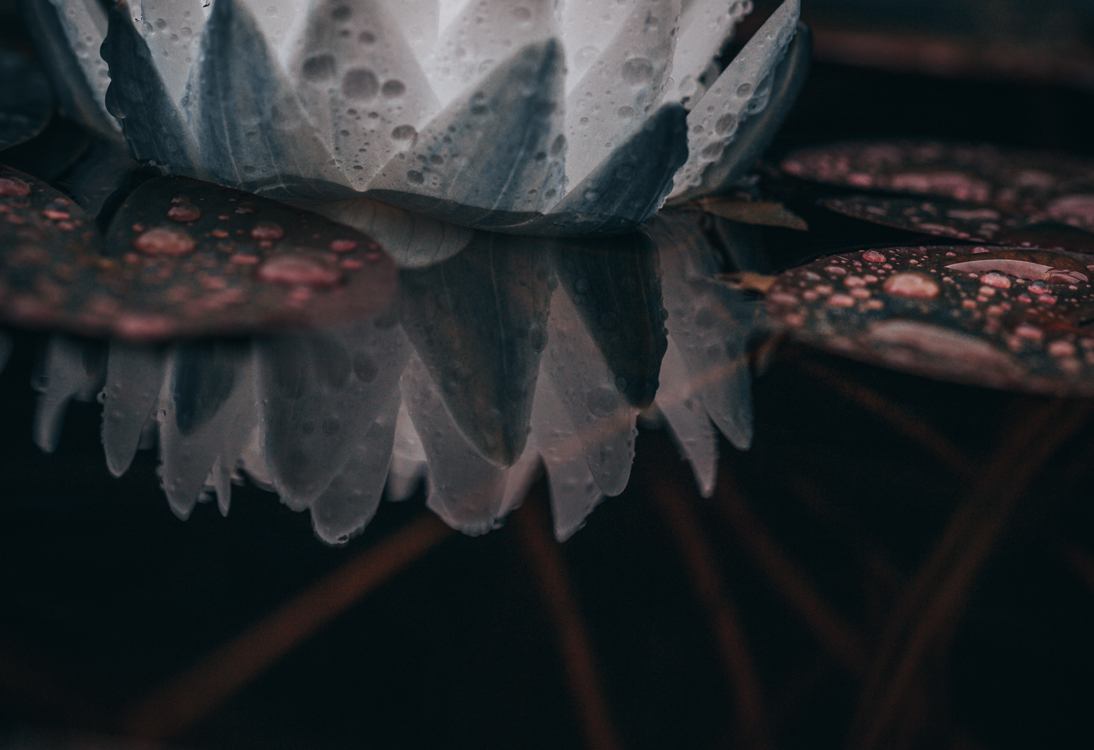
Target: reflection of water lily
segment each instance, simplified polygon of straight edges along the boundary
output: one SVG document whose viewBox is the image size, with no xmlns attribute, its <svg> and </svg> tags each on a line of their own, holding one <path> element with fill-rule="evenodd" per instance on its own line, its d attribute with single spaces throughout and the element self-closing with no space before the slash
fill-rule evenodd
<svg viewBox="0 0 1094 750">
<path fill-rule="evenodd" d="M 387 202 L 467 225 L 528 234 L 563 235 L 621 231 L 649 218 L 668 196 L 709 192 L 748 167 L 777 124 L 757 114 L 784 110 L 802 77 L 808 54 L 806 42 L 780 67 L 797 27 L 799 0 L 787 0 L 721 75 L 713 61 L 751 4 L 746 0 L 626 0 L 619 2 L 532 0 L 428 0 L 406 3 L 389 0 L 215 0 L 146 0 L 120 5 L 106 17 L 95 0 L 37 0 L 38 16 L 50 2 L 60 11 L 52 27 L 77 53 L 68 76 L 87 101 L 97 100 L 118 118 L 134 156 L 172 170 L 263 193 L 330 200 L 365 193 Z M 101 55 L 109 64 L 109 92 L 95 48 L 109 25 Z"/>
<path fill-rule="evenodd" d="M 744 345 L 759 322 L 759 306 L 713 280 L 720 266 L 690 212 L 659 217 L 650 238 L 638 234 L 594 241 L 533 241 L 478 232 L 455 257 L 427 269 L 404 272 L 400 310 L 335 329 L 239 341 L 180 343 L 165 349 L 110 344 L 109 351 L 56 337 L 47 352 L 36 424 L 36 440 L 47 451 L 55 445 L 65 402 L 102 391 L 104 445 L 109 468 L 116 476 L 126 471 L 139 446 L 158 441 L 164 488 L 174 512 L 185 518 L 204 494 L 228 510 L 231 481 L 242 471 L 297 510 L 309 509 L 318 535 L 328 542 L 343 541 L 368 523 L 385 493 L 393 501 L 407 498 L 425 477 L 430 507 L 450 525 L 472 534 L 489 530 L 519 504 L 543 465 L 550 487 L 557 536 L 572 535 L 602 498 L 622 492 L 630 476 L 640 411 L 656 403 L 693 467 L 704 493 L 711 491 L 717 458 L 715 425 L 739 448 L 751 441 L 750 381 Z M 616 294 L 599 294 L 610 278 Z"/>
</svg>

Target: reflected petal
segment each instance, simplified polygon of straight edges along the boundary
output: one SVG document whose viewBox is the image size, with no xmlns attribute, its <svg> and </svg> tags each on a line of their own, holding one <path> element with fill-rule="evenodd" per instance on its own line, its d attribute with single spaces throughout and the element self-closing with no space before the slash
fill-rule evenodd
<svg viewBox="0 0 1094 750">
<path fill-rule="evenodd" d="M 367 428 L 361 442 L 357 445 L 340 473 L 311 505 L 311 517 L 316 534 L 327 544 L 342 544 L 364 529 L 375 514 L 381 501 L 391 457 L 400 395 L 393 391 L 384 407 L 376 418 Z"/>
<path fill-rule="evenodd" d="M 391 319 L 382 319 L 378 324 L 369 322 L 334 332 L 277 337 L 261 341 L 257 347 L 259 367 L 259 393 L 263 412 L 266 458 L 275 487 L 285 503 L 297 510 L 310 506 L 345 469 L 352 456 L 358 456 L 375 422 L 382 416 L 394 394 L 411 350 L 403 332 Z M 395 424 L 393 413 L 390 426 L 393 436 Z M 364 471 L 363 464 L 353 470 Z"/>
<path fill-rule="evenodd" d="M 426 476 L 428 463 L 421 441 L 407 410 L 405 400 L 401 400 L 396 421 L 395 435 L 390 466 L 386 495 L 389 500 L 399 502 L 406 500 L 416 491 L 420 481 Z"/>
<path fill-rule="evenodd" d="M 171 354 L 161 407 L 163 411 L 159 440 L 163 484 L 171 509 L 181 518 L 187 518 L 202 495 L 206 483 L 224 491 L 258 419 L 256 411 L 253 356 L 250 344 L 233 344 L 222 341 L 179 345 Z M 223 513 L 227 510 L 227 497 L 218 497 Z"/>
<path fill-rule="evenodd" d="M 501 465 L 511 465 L 523 453 L 549 309 L 549 266 L 541 245 L 530 240 L 480 233 L 464 251 L 446 263 L 424 270 L 402 273 L 403 325 L 412 343 L 434 379 L 453 418 L 482 455 Z"/>
<path fill-rule="evenodd" d="M 703 497 L 712 497 L 717 474 L 718 448 L 716 435 L 709 416 L 693 386 L 691 375 L 674 340 L 670 336 L 661 371 L 662 386 L 657 395 L 656 405 L 664 415 L 678 449 L 683 453 L 691 466 L 701 493 Z"/>
<path fill-rule="evenodd" d="M 401 379 L 401 391 L 409 414 L 420 437 L 429 465 L 427 506 L 449 525 L 470 535 L 483 534 L 495 527 L 505 508 L 505 491 L 509 469 L 500 467 L 483 457 L 465 437 L 453 419 L 420 358 L 413 356 Z"/>
<path fill-rule="evenodd" d="M 615 238 L 592 241 L 552 244 L 551 257 L 559 280 L 616 379 L 616 384 L 632 405 L 643 408 L 652 403 L 658 384 L 658 374 L 666 345 L 657 248 L 645 234 L 634 233 Z"/>
<path fill-rule="evenodd" d="M 43 452 L 51 453 L 57 448 L 65 411 L 70 400 L 90 401 L 99 390 L 103 377 L 103 356 L 105 352 L 101 344 L 62 336 L 51 336 L 38 374 L 34 379 L 33 386 L 40 394 L 37 400 L 33 428 L 34 441 Z"/>
<path fill-rule="evenodd" d="M 610 371 L 582 323 L 578 313 L 563 290 L 555 290 L 552 301 L 548 345 L 543 362 L 555 390 L 571 420 L 583 447 L 588 466 L 602 492 L 610 497 L 619 494 L 626 486 L 634 455 L 637 409 L 629 404 L 618 388 L 614 374 Z"/>
<path fill-rule="evenodd" d="M 165 373 L 164 352 L 159 349 L 112 343 L 108 351 L 106 382 L 104 390 L 102 436 L 108 469 L 116 477 L 125 474 L 141 444 L 142 437 L 150 421 L 154 422 Z"/>
</svg>

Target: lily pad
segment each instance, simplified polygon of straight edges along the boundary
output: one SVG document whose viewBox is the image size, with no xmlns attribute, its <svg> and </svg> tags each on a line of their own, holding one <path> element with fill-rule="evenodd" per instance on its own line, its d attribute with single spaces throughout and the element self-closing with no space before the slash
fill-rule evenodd
<svg viewBox="0 0 1094 750">
<path fill-rule="evenodd" d="M 944 380 L 1007 389 L 1066 395 L 1094 396 L 1094 271 L 1083 255 L 1015 247 L 899 247 L 858 251 L 824 258 L 782 274 L 767 293 L 769 312 L 799 340 L 862 360 Z"/>
<path fill-rule="evenodd" d="M 288 327 L 315 327 L 371 317 L 387 307 L 396 297 L 396 266 L 371 237 L 320 216 L 241 192 L 182 177 L 159 177 L 140 186 L 119 208 L 103 245 L 85 213 L 69 199 L 36 179 L 0 166 L 0 318 L 15 324 L 146 342 L 186 336 L 244 334 Z"/>
<path fill-rule="evenodd" d="M 830 198 L 821 202 L 829 209 L 878 224 L 957 239 L 1089 252 L 1094 251 L 1094 161 L 1052 152 L 1008 150 L 988 145 L 967 145 L 922 141 L 904 141 L 889 143 L 847 143 L 795 152 L 782 162 L 782 171 L 802 178 L 844 187 L 923 195 L 924 199 L 905 199 L 874 195 Z"/>
<path fill-rule="evenodd" d="M 888 142 L 850 142 L 796 151 L 787 156 L 781 164 L 782 171 L 793 176 L 829 185 L 923 195 L 1024 210 L 1031 213 L 1065 195 L 1094 193 L 1094 161 L 1056 152 L 1010 149 L 984 144 L 968 144 L 908 140 Z"/>
<path fill-rule="evenodd" d="M 1006 245 L 1025 245 L 1039 248 L 1094 252 L 1094 234 L 1072 223 L 1063 223 L 1063 213 L 1057 210 L 1055 219 L 1043 212 L 1032 215 L 1010 213 L 993 207 L 945 199 L 891 198 L 876 196 L 857 195 L 823 200 L 820 204 L 839 213 L 886 226 L 948 238 Z"/>
</svg>

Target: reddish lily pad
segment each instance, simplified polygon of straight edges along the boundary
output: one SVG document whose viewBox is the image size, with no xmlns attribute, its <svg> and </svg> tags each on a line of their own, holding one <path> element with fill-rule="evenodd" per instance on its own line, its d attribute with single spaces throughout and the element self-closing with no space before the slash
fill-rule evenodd
<svg viewBox="0 0 1094 750">
<path fill-rule="evenodd" d="M 926 200 L 863 196 L 827 200 L 822 203 L 833 210 L 879 224 L 953 238 L 1084 251 L 1094 251 L 1094 161 L 1054 152 L 1014 150 L 988 145 L 953 144 L 930 141 L 899 141 L 895 142 L 852 142 L 794 152 L 783 161 L 780 168 L 787 174 L 822 183 L 865 190 L 916 194 L 930 198 Z"/>
<path fill-rule="evenodd" d="M 832 198 L 819 202 L 826 208 L 848 216 L 899 229 L 968 241 L 1084 252 L 1094 252 L 1094 235 L 1085 224 L 1085 217 L 1063 217 L 1059 211 L 1054 215 L 1045 211 L 1032 215 L 1010 212 L 990 206 L 944 199 L 892 198 L 869 195 L 856 195 L 843 198 Z"/>
<path fill-rule="evenodd" d="M 1062 196 L 1094 194 L 1094 161 L 1056 152 L 1007 149 L 991 145 L 956 144 L 933 141 L 895 141 L 891 142 L 849 142 L 793 152 L 782 161 L 781 168 L 785 173 L 816 182 L 853 188 L 916 194 L 1005 207 L 1037 210 Z"/>
<path fill-rule="evenodd" d="M 835 255 L 783 273 L 770 288 L 767 298 L 769 311 L 796 339 L 865 361 L 936 378 L 1005 389 L 1069 395 L 1094 395 L 1094 267 L 1083 255 L 1015 247 L 890 247 Z"/>
<path fill-rule="evenodd" d="M 246 193 L 183 177 L 159 177 L 140 186 L 119 209 L 102 244 L 86 216 L 69 199 L 33 178 L 0 168 L 0 251 L 0 317 L 14 324 L 62 329 L 86 335 L 148 341 L 190 336 L 245 334 L 292 327 L 314 327 L 367 318 L 386 308 L 397 295 L 396 265 L 370 236 L 317 215 Z"/>
</svg>

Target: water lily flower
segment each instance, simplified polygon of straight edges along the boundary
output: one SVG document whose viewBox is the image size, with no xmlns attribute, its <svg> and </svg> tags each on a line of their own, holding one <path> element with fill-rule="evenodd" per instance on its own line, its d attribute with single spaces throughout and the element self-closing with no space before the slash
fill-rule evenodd
<svg viewBox="0 0 1094 750">
<path fill-rule="evenodd" d="M 70 50 L 53 64 L 67 80 L 68 101 L 101 126 L 104 112 L 116 119 L 134 157 L 170 172 L 198 177 L 273 197 L 315 200 L 373 199 L 466 226 L 523 234 L 572 235 L 622 232 L 648 219 L 668 199 L 716 191 L 752 165 L 796 95 L 808 63 L 808 35 L 798 32 L 799 0 L 786 0 L 723 72 L 714 61 L 750 7 L 750 0 L 248 0 L 133 0 L 104 11 L 97 0 L 33 0 L 29 4 L 52 54 L 67 41 Z"/>
</svg>

